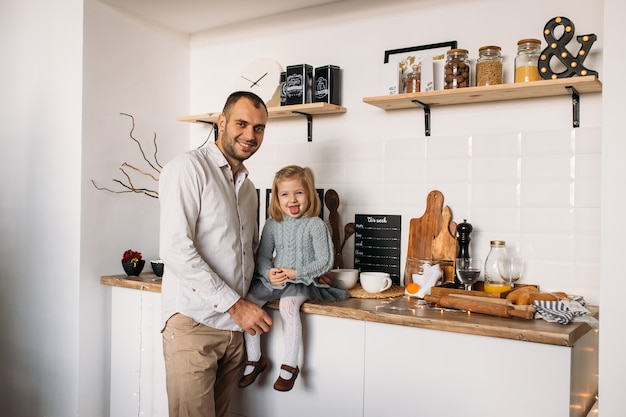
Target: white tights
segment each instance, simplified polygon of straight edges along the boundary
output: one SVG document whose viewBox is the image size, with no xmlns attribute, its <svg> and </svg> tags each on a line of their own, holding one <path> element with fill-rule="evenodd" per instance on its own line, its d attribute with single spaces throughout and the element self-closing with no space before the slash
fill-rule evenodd
<svg viewBox="0 0 626 417">
<path fill-rule="evenodd" d="M 302 326 L 300 316 L 300 307 L 307 298 L 302 296 L 291 296 L 281 298 L 279 304 L 279 310 L 283 324 L 285 348 L 285 357 L 283 363 L 294 368 L 298 366 L 298 358 L 302 335 Z M 261 356 L 260 338 L 259 334 L 252 336 L 247 333 L 244 333 L 246 348 L 249 361 L 257 362 Z M 286 370 L 280 369 L 280 376 L 285 379 L 290 379 L 292 374 Z M 249 375 L 253 370 L 253 366 L 247 365 L 243 375 Z"/>
</svg>

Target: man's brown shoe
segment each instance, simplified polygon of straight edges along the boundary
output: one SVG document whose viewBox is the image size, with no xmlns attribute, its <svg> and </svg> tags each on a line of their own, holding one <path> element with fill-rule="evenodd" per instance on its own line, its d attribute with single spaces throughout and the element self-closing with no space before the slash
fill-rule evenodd
<svg viewBox="0 0 626 417">
<path fill-rule="evenodd" d="M 246 387 L 253 383 L 257 377 L 267 366 L 267 360 L 263 355 L 259 360 L 255 362 L 251 361 L 246 361 L 246 366 L 252 366 L 254 367 L 253 371 L 249 374 L 243 376 L 240 380 L 238 384 L 239 387 L 242 388 Z"/>
<path fill-rule="evenodd" d="M 274 385 L 274 389 L 278 391 L 288 391 L 292 389 L 294 385 L 296 379 L 299 373 L 299 367 L 294 368 L 283 363 L 280 368 L 292 373 L 292 377 L 289 379 L 285 379 L 279 376 Z"/>
</svg>

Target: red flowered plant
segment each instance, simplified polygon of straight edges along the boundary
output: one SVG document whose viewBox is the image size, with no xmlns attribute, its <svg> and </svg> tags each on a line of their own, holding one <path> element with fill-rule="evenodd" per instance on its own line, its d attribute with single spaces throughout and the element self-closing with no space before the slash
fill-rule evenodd
<svg viewBox="0 0 626 417">
<path fill-rule="evenodd" d="M 122 260 L 123 261 L 133 262 L 133 267 L 137 267 L 137 263 L 141 260 L 142 260 L 142 254 L 139 252 L 134 251 L 129 249 L 124 252 Z"/>
</svg>

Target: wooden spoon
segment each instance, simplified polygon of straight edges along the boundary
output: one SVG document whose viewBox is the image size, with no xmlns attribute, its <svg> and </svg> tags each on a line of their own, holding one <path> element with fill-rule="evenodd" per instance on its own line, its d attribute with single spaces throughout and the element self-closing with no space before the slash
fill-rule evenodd
<svg viewBox="0 0 626 417">
<path fill-rule="evenodd" d="M 329 189 L 325 194 L 324 200 L 325 204 L 329 211 L 329 220 L 331 227 L 331 235 L 334 248 L 334 268 L 343 268 L 343 263 L 340 245 L 339 224 L 339 218 L 338 209 L 340 202 L 339 196 L 335 190 Z"/>
<path fill-rule="evenodd" d="M 356 223 L 352 222 L 351 223 L 347 223 L 344 227 L 344 238 L 341 247 L 342 251 L 347 241 L 355 232 L 355 224 Z"/>
</svg>

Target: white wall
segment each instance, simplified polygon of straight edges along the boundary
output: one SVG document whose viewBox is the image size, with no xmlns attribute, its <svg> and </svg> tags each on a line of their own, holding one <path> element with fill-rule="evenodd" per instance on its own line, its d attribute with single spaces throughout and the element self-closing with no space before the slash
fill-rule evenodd
<svg viewBox="0 0 626 417">
<path fill-rule="evenodd" d="M 144 161 L 136 144 L 129 137 L 133 119 L 119 113 L 133 114 L 135 121 L 133 136 L 141 142 L 148 159 L 159 169 L 154 160 L 153 136 L 157 137 L 157 158 L 162 166 L 174 155 L 188 148 L 188 129 L 174 118 L 188 109 L 188 79 L 189 55 L 188 36 L 152 26 L 94 0 L 85 2 L 84 99 L 83 107 L 82 236 L 81 251 L 84 261 L 81 266 L 80 345 L 80 414 L 88 416 L 107 415 L 109 382 L 110 288 L 99 284 L 100 275 L 123 273 L 120 261 L 125 249 L 141 251 L 146 262 L 145 271 L 150 270 L 149 260 L 158 258 L 158 199 L 136 194 L 113 194 L 95 189 L 91 182 L 115 190 L 123 190 L 113 179 L 126 180 L 119 168 L 123 161 L 158 177 L 158 173 Z M 134 184 L 156 190 L 158 183 L 128 169 Z"/>
<path fill-rule="evenodd" d="M 605 33 L 606 39 L 604 61 L 604 72 L 605 88 L 603 92 L 603 135 L 602 170 L 602 207 L 601 276 L 600 361 L 599 366 L 600 380 L 600 408 L 602 415 L 616 416 L 623 415 L 626 408 L 626 400 L 623 389 L 626 384 L 626 357 L 623 344 L 624 324 L 622 311 L 624 303 L 623 296 L 626 292 L 625 272 L 615 266 L 624 255 L 626 230 L 626 224 L 622 221 L 625 203 L 624 192 L 624 185 L 626 178 L 623 161 L 626 154 L 626 143 L 624 139 L 623 100 L 626 90 L 622 80 L 621 69 L 626 61 L 618 52 L 623 48 L 623 41 L 626 37 L 626 28 L 623 23 L 623 18 L 626 14 L 626 4 L 618 0 L 605 0 Z"/>
<path fill-rule="evenodd" d="M 0 414 L 8 416 L 67 416 L 75 413 L 78 396 L 77 373 L 79 302 L 80 233 L 80 198 L 82 75 L 82 0 L 63 0 L 56 2 L 34 0 L 26 2 L 0 1 L 0 50 L 2 54 L 2 76 L 0 80 L 0 188 L 0 277 L 0 372 L 4 381 L 0 393 Z"/>
<path fill-rule="evenodd" d="M 134 113 L 137 123 L 135 137 L 151 142 L 153 132 L 158 132 L 161 163 L 188 147 L 187 129 L 174 118 L 188 109 L 188 37 L 148 26 L 92 1 L 68 0 L 53 2 L 30 0 L 20 2 L 0 1 L 0 41 L 4 74 L 1 78 L 0 168 L 2 189 L 0 224 L 0 313 L 1 327 L 0 372 L 6 380 L 0 393 L 0 415 L 15 416 L 108 416 L 110 289 L 99 284 L 101 274 L 123 273 L 120 263 L 123 250 L 131 248 L 142 251 L 148 260 L 158 256 L 158 202 L 147 197 L 111 194 L 93 189 L 91 178 L 112 187 L 111 178 L 123 178 L 117 169 L 124 160 L 144 168 L 128 137 L 130 122 L 118 112 Z"/>
<path fill-rule="evenodd" d="M 581 112 L 582 128 L 572 128 L 571 97 L 432 108 L 432 136 L 424 137 L 424 117 L 421 109 L 386 112 L 362 102 L 363 97 L 381 95 L 378 82 L 384 50 L 454 40 L 475 59 L 480 45 L 501 44 L 505 61 L 505 82 L 512 82 L 517 40 L 529 37 L 542 38 L 543 27 L 550 18 L 562 14 L 575 22 L 576 34 L 595 33 L 599 36 L 585 65 L 602 73 L 603 25 L 602 7 L 590 8 L 585 1 L 530 1 L 516 11 L 515 25 L 511 25 L 510 10 L 497 1 L 477 1 L 395 2 L 380 5 L 345 2 L 193 35 L 191 55 L 191 114 L 219 111 L 241 67 L 258 56 L 271 56 L 286 66 L 305 62 L 314 66 L 334 64 L 343 68 L 343 104 L 348 110 L 346 114 L 314 118 L 313 142 L 306 142 L 304 119 L 270 121 L 261 151 L 247 163 L 258 188 L 269 189 L 274 171 L 290 162 L 311 166 L 316 171 L 318 187 L 336 189 L 341 199 L 340 210 L 344 224 L 353 220 L 355 213 L 403 215 L 403 252 L 406 253 L 409 220 L 422 215 L 429 190 L 441 189 L 457 223 L 467 219 L 474 227 L 470 253 L 486 257 L 491 239 L 503 239 L 529 261 L 524 282 L 540 284 L 543 290 L 558 290 L 584 295 L 590 302 L 599 303 L 600 222 L 601 94 L 583 95 Z M 208 127 L 194 126 L 191 139 L 197 143 L 205 138 Z M 488 22 L 483 21 L 485 8 L 491 12 Z"/>
</svg>

